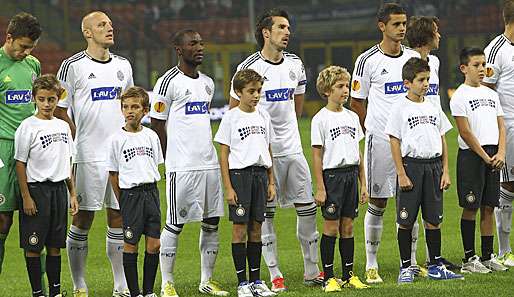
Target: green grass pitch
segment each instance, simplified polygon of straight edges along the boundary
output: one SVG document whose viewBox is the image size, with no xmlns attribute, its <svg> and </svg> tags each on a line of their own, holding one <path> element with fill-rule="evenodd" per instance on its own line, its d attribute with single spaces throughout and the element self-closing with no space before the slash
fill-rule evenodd
<svg viewBox="0 0 514 297">
<path fill-rule="evenodd" d="M 431 281 L 427 279 L 416 279 L 414 284 L 399 287 L 396 283 L 399 264 L 399 254 L 396 241 L 394 200 L 390 200 L 385 215 L 384 229 L 379 254 L 380 273 L 386 283 L 361 291 L 346 289 L 335 295 L 356 296 L 375 296 L 466 296 L 514 296 L 514 271 L 484 275 L 466 275 L 465 281 Z M 275 218 L 275 224 L 278 236 L 280 266 L 285 276 L 289 290 L 280 296 L 326 296 L 319 288 L 310 288 L 303 286 L 303 263 L 299 246 L 296 236 L 296 215 L 293 209 L 279 209 Z M 89 253 L 87 265 L 87 277 L 90 297 L 109 297 L 112 291 L 112 278 L 110 265 L 105 253 L 105 239 L 106 223 L 105 212 L 98 212 L 92 229 L 89 236 Z M 442 250 L 444 256 L 454 262 L 460 262 L 463 253 L 459 226 L 461 209 L 457 205 L 455 172 L 456 152 L 457 152 L 456 129 L 452 129 L 447 135 L 449 145 L 452 186 L 444 195 L 444 221 L 442 229 Z M 181 297 L 204 296 L 197 291 L 200 274 L 198 245 L 199 223 L 185 225 L 180 240 L 175 272 L 176 289 Z M 15 220 L 7 241 L 3 271 L 0 277 L 0 297 L 12 297 L 31 296 L 24 258 L 18 242 L 18 215 Z M 231 296 L 236 296 L 236 278 L 230 251 L 231 225 L 225 216 L 220 223 L 220 248 L 214 276 L 226 288 L 231 292 Z M 355 274 L 363 279 L 365 264 L 365 251 L 363 235 L 363 218 L 367 206 L 360 206 L 360 214 L 355 223 Z M 299 122 L 304 150 L 307 160 L 311 163 L 310 136 L 310 119 L 303 119 Z M 62 287 L 71 295 L 72 287 L 66 255 L 63 250 L 62 277 Z M 418 245 L 418 262 L 423 263 L 425 255 L 423 234 L 420 230 L 420 241 Z M 160 181 L 162 213 L 165 214 L 165 205 L 164 182 Z M 341 274 L 340 258 L 336 253 L 335 274 Z M 268 281 L 268 273 L 263 261 L 262 266 L 262 278 Z M 318 211 L 318 229 L 321 233 L 322 217 Z M 476 252 L 480 252 L 479 232 L 476 238 Z M 156 290 L 160 289 L 160 271 L 156 281 Z M 142 266 L 143 250 L 141 245 L 139 262 Z M 496 233 L 495 235 L 495 250 L 497 250 Z M 218 130 L 215 124 L 212 131 Z M 140 266 L 140 278 L 143 269 Z"/>
</svg>

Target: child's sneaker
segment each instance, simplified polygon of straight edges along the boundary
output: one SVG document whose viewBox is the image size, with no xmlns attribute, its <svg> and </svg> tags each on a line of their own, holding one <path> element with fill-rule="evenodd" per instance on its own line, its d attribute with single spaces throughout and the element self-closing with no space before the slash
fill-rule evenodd
<svg viewBox="0 0 514 297">
<path fill-rule="evenodd" d="M 352 276 L 347 280 L 343 281 L 342 287 L 344 288 L 348 288 L 363 289 L 369 288 L 369 286 L 361 282 L 359 278 L 352 273 L 354 272 L 350 272 L 350 276 Z"/>
<path fill-rule="evenodd" d="M 240 283 L 237 290 L 238 296 L 239 297 L 252 297 L 254 296 L 252 292 L 251 284 L 250 284 L 246 281 Z"/>
<path fill-rule="evenodd" d="M 443 264 L 438 264 L 440 265 L 430 265 L 428 268 L 428 275 L 430 279 L 437 280 L 441 280 L 460 279 L 464 279 L 464 276 L 460 274 L 457 274 L 447 269 Z"/>
<path fill-rule="evenodd" d="M 406 284 L 413 283 L 414 278 L 413 271 L 409 268 L 400 268 L 400 270 L 398 278 L 398 284 Z"/>
<path fill-rule="evenodd" d="M 467 260 L 467 262 L 463 262 L 461 270 L 461 273 L 483 273 L 481 274 L 491 273 L 492 271 L 481 263 L 479 258 L 476 254 Z"/>
<path fill-rule="evenodd" d="M 482 262 L 483 265 L 492 271 L 508 271 L 508 267 L 505 266 L 500 262 L 495 254 L 491 254 L 491 258 L 489 260 L 483 261 Z"/>
<path fill-rule="evenodd" d="M 251 286 L 252 292 L 254 295 L 255 296 L 260 296 L 264 297 L 271 296 L 275 296 L 276 294 L 268 288 L 264 281 L 258 280 L 254 281 Z"/>
<path fill-rule="evenodd" d="M 323 291 L 327 293 L 330 292 L 337 292 L 341 291 L 341 287 L 339 283 L 335 277 L 332 277 L 325 282 L 322 288 Z"/>
</svg>

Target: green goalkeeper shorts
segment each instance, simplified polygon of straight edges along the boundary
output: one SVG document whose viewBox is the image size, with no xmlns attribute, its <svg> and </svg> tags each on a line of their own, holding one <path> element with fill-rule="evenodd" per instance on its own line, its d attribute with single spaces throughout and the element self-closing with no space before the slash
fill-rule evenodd
<svg viewBox="0 0 514 297">
<path fill-rule="evenodd" d="M 20 198 L 20 194 L 18 182 L 15 170 L 14 149 L 14 141 L 10 140 L 0 139 L 0 160 L 3 165 L 0 169 L 0 212 L 9 212 L 18 209 L 18 202 Z"/>
</svg>

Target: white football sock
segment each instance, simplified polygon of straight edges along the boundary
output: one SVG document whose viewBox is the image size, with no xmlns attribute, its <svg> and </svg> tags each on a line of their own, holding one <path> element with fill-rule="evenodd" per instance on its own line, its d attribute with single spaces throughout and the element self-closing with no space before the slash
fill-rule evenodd
<svg viewBox="0 0 514 297">
<path fill-rule="evenodd" d="M 84 230 L 74 226 L 75 225 L 71 225 L 66 240 L 66 246 L 70 270 L 74 289 L 87 289 L 85 278 L 85 271 L 87 259 L 88 249 L 88 234 L 89 230 Z"/>
<path fill-rule="evenodd" d="M 122 228 L 114 228 L 108 227 L 106 235 L 106 250 L 107 256 L 110 261 L 113 274 L 114 285 L 113 286 L 115 290 L 122 292 L 128 289 L 125 276 L 123 265 L 123 249 L 124 243 L 123 236 L 123 232 Z"/>
<path fill-rule="evenodd" d="M 214 225 L 203 223 L 202 222 L 199 240 L 199 247 L 201 258 L 201 283 L 208 281 L 212 276 L 218 252 L 219 246 L 219 240 L 218 225 Z"/>
<path fill-rule="evenodd" d="M 262 225 L 261 230 L 262 251 L 262 255 L 268 268 L 270 275 L 270 279 L 273 280 L 276 278 L 282 278 L 283 276 L 279 268 L 278 262 L 278 258 L 277 239 L 275 230 L 273 224 L 273 220 L 275 213 L 275 207 L 270 207 L 266 209 L 265 215 L 265 219 Z"/>
<path fill-rule="evenodd" d="M 511 252 L 510 241 L 509 237 L 510 237 L 511 228 L 512 220 L 512 203 L 514 199 L 514 193 L 510 192 L 504 188 L 500 188 L 500 192 L 499 207 L 495 208 L 495 214 L 497 230 L 498 235 L 499 251 L 499 256 L 503 256 L 507 253 Z"/>
<path fill-rule="evenodd" d="M 366 246 L 366 270 L 373 268 L 378 268 L 377 255 L 380 243 L 383 227 L 383 215 L 385 211 L 385 208 L 381 208 L 370 203 L 369 202 L 367 211 L 365 215 L 364 222 L 365 248 Z"/>
<path fill-rule="evenodd" d="M 319 233 L 317 232 L 316 219 L 316 215 L 317 207 L 313 202 L 312 204 L 304 206 L 296 207 L 297 217 L 297 236 L 300 242 L 304 261 L 304 275 L 305 279 L 312 279 L 318 276 L 320 272 L 319 268 L 317 264 L 318 260 L 318 241 Z"/>
<path fill-rule="evenodd" d="M 166 225 L 162 231 L 160 239 L 161 243 L 160 254 L 160 267 L 162 278 L 162 289 L 167 282 L 174 283 L 173 273 L 176 257 L 176 253 L 178 245 L 178 237 L 183 228 L 173 225 Z"/>
</svg>

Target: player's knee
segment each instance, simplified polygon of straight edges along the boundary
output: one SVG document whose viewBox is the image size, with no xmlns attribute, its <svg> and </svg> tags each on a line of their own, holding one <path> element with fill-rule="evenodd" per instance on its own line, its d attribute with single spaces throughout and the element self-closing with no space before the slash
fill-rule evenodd
<svg viewBox="0 0 514 297">
<path fill-rule="evenodd" d="M 122 219 L 121 212 L 118 210 L 113 209 L 111 208 L 107 208 L 107 223 L 109 227 L 114 228 L 121 228 L 122 226 Z"/>
<path fill-rule="evenodd" d="M 91 227 L 94 217 L 94 213 L 93 211 L 89 211 L 79 210 L 79 212 L 74 216 L 73 217 L 72 221 L 72 225 L 80 229 L 85 230 L 89 230 Z"/>
<path fill-rule="evenodd" d="M 220 217 L 211 217 L 209 218 L 205 218 L 202 220 L 202 224 L 203 223 L 210 225 L 216 225 L 216 227 L 219 223 L 220 219 Z"/>
<path fill-rule="evenodd" d="M 235 243 L 241 243 L 246 241 L 247 229 L 247 224 L 241 224 L 235 223 L 233 224 L 232 233 L 232 242 Z"/>
<path fill-rule="evenodd" d="M 478 209 L 463 208 L 462 215 L 462 219 L 469 220 L 475 220 Z"/>
<path fill-rule="evenodd" d="M 255 221 L 251 221 L 248 226 L 248 237 L 249 241 L 256 242 L 260 242 L 261 240 L 261 231 L 262 223 Z"/>
<path fill-rule="evenodd" d="M 137 253 L 138 249 L 137 245 L 132 244 L 127 242 L 124 242 L 123 249 L 124 252 L 129 253 Z"/>
<path fill-rule="evenodd" d="M 353 219 L 345 217 L 341 219 L 340 229 L 340 233 L 341 237 L 345 238 L 349 238 L 353 237 Z"/>
<path fill-rule="evenodd" d="M 60 256 L 61 252 L 59 251 L 62 251 L 58 248 L 48 247 L 46 247 L 47 254 L 50 256 Z"/>
</svg>

